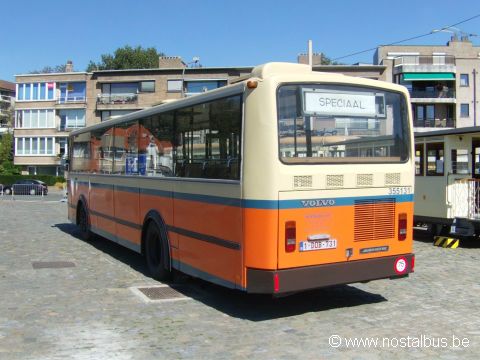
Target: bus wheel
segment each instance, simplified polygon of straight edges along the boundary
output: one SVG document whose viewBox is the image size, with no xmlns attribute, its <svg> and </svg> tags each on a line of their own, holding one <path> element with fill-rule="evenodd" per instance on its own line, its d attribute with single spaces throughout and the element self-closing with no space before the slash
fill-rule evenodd
<svg viewBox="0 0 480 360">
<path fill-rule="evenodd" d="M 145 254 L 148 270 L 153 278 L 160 281 L 165 281 L 169 280 L 171 276 L 171 272 L 168 268 L 168 256 L 166 240 L 162 236 L 156 224 L 152 222 L 148 226 L 145 237 Z"/>
<path fill-rule="evenodd" d="M 93 235 L 90 229 L 90 223 L 89 225 L 88 215 L 84 205 L 79 203 L 79 207 L 77 217 L 77 224 L 79 227 L 80 231 L 80 235 L 83 240 L 88 241 L 92 239 Z"/>
</svg>

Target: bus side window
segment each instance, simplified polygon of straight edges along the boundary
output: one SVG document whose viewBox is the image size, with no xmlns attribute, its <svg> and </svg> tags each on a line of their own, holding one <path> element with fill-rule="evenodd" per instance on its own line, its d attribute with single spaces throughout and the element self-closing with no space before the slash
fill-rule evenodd
<svg viewBox="0 0 480 360">
<path fill-rule="evenodd" d="M 452 149 L 451 152 L 452 173 L 455 174 L 468 174 L 469 172 L 468 159 L 468 150 L 466 149 Z"/>
<path fill-rule="evenodd" d="M 424 174 L 424 145 L 425 144 L 421 143 L 419 144 L 415 144 L 415 175 L 418 176 L 423 176 Z"/>
<path fill-rule="evenodd" d="M 130 122 L 115 126 L 114 139 L 114 147 L 115 151 L 114 162 L 114 173 L 128 175 L 139 175 L 138 148 L 138 121 L 135 120 Z"/>
<path fill-rule="evenodd" d="M 427 161 L 427 176 L 444 176 L 444 143 L 426 143 Z"/>
<path fill-rule="evenodd" d="M 99 129 L 92 132 L 91 140 L 92 162 L 90 169 L 91 172 L 98 173 L 112 173 L 113 169 L 114 153 L 113 139 L 114 137 L 114 128 L 113 126 L 109 128 Z"/>
<path fill-rule="evenodd" d="M 138 171 L 140 175 L 155 176 L 173 176 L 173 128 L 174 114 L 173 111 L 159 114 L 146 118 L 140 119 L 138 142 Z"/>
<path fill-rule="evenodd" d="M 221 99 L 187 108 L 179 109 L 176 113 L 176 130 L 175 137 L 176 141 L 175 176 L 180 177 L 219 179 L 239 179 L 241 132 L 241 95 Z"/>
</svg>

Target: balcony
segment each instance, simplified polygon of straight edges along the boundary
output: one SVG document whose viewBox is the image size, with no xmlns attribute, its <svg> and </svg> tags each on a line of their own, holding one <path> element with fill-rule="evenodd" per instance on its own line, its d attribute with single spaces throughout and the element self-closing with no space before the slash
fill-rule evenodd
<svg viewBox="0 0 480 360">
<path fill-rule="evenodd" d="M 424 103 L 426 102 L 431 103 L 456 103 L 456 93 L 454 89 L 443 90 L 431 89 L 414 89 L 409 91 L 412 103 L 419 103 L 417 102 Z"/>
<path fill-rule="evenodd" d="M 10 96 L 4 95 L 0 95 L 0 101 L 1 103 L 5 103 L 12 104 L 14 99 L 15 98 Z"/>
<path fill-rule="evenodd" d="M 456 61 L 454 56 L 448 55 L 409 55 L 407 56 L 402 56 L 394 59 L 394 74 L 413 72 L 423 72 L 456 73 Z"/>
<path fill-rule="evenodd" d="M 62 96 L 57 99 L 57 104 L 62 104 L 81 103 L 85 103 L 86 101 L 86 99 L 84 95 L 82 96 L 67 96 L 69 97 Z"/>
<path fill-rule="evenodd" d="M 99 94 L 97 97 L 97 109 L 100 110 L 132 108 L 132 105 L 137 105 L 138 95 L 134 93 L 126 93 L 122 94 Z"/>
<path fill-rule="evenodd" d="M 455 119 L 453 118 L 445 118 L 443 119 L 414 119 L 413 124 L 415 128 L 455 128 Z"/>
</svg>

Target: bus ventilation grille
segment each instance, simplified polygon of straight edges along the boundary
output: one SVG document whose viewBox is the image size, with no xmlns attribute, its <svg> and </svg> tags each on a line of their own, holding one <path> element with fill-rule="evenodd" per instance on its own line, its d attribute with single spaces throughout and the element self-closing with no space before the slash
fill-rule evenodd
<svg viewBox="0 0 480 360">
<path fill-rule="evenodd" d="M 343 175 L 327 175 L 326 178 L 326 187 L 329 188 L 339 188 L 344 186 L 344 179 Z"/>
<path fill-rule="evenodd" d="M 360 241 L 387 239 L 395 238 L 395 199 L 390 198 L 375 200 L 356 200 L 354 206 L 354 219 L 355 223 L 354 228 L 354 241 Z"/>
<path fill-rule="evenodd" d="M 294 188 L 312 187 L 312 176 L 294 176 L 293 179 L 293 184 Z"/>
<path fill-rule="evenodd" d="M 385 176 L 385 185 L 400 185 L 401 182 L 401 178 L 400 173 L 386 173 Z"/>
<path fill-rule="evenodd" d="M 357 186 L 373 186 L 373 174 L 357 174 L 356 182 Z"/>
</svg>

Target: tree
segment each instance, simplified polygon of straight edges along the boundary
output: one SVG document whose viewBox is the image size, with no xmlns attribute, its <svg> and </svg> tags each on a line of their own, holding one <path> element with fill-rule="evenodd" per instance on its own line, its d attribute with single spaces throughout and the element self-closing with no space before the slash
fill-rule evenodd
<svg viewBox="0 0 480 360">
<path fill-rule="evenodd" d="M 14 165 L 13 164 L 13 135 L 10 133 L 4 133 L 0 138 L 0 174 L 5 175 L 11 175 L 20 174 L 20 168 Z"/>
<path fill-rule="evenodd" d="M 122 48 L 116 49 L 113 55 L 111 54 L 105 54 L 101 55 L 101 61 L 97 63 L 91 60 L 88 65 L 86 71 L 89 72 L 97 70 L 107 70 L 130 69 L 141 69 L 158 68 L 159 61 L 159 57 L 164 55 L 163 53 L 159 52 L 153 47 L 147 48 L 143 48 L 140 46 L 133 48 L 127 45 Z"/>
<path fill-rule="evenodd" d="M 328 57 L 322 53 L 321 64 L 322 65 L 341 65 L 343 64 L 336 61 L 330 60 L 332 59 Z"/>
</svg>

